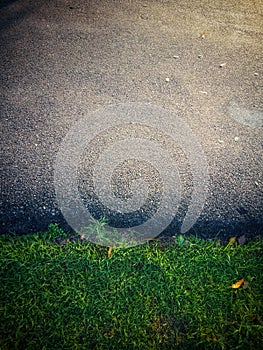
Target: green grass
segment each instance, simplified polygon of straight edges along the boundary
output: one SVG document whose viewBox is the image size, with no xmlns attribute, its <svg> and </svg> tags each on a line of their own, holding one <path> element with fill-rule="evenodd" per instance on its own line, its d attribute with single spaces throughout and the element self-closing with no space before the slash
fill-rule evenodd
<svg viewBox="0 0 263 350">
<path fill-rule="evenodd" d="M 137 247 L 114 249 L 109 260 L 107 256 L 107 248 L 97 246 L 88 242 L 67 239 L 67 235 L 55 225 L 51 225 L 47 233 L 22 236 L 3 235 L 0 239 L 0 349 L 51 349 L 232 349 L 260 349 L 263 342 L 262 298 L 263 280 L 262 255 L 263 239 L 249 241 L 244 247 L 236 244 L 224 246 L 218 242 L 206 241 L 193 237 L 185 239 L 171 239 L 168 244 L 158 241 L 148 242 Z M 243 277 L 247 283 L 236 290 L 229 287 Z"/>
</svg>

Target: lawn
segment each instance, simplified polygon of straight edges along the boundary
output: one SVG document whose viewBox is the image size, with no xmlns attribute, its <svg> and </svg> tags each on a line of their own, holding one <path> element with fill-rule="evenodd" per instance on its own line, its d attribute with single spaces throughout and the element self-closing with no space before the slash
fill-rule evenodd
<svg viewBox="0 0 263 350">
<path fill-rule="evenodd" d="M 114 249 L 108 259 L 108 249 L 71 236 L 65 233 L 56 225 L 51 225 L 48 232 L 21 236 L 11 235 L 0 235 L 0 349 L 38 349 L 48 350 L 63 349 L 214 349 L 261 349 L 263 342 L 263 279 L 262 258 L 263 238 L 258 238 L 240 246 L 236 241 L 225 245 L 218 241 L 202 240 L 196 237 L 176 237 L 150 241 L 136 247 Z M 243 282 L 237 289 L 230 286 L 244 278 Z"/>
</svg>

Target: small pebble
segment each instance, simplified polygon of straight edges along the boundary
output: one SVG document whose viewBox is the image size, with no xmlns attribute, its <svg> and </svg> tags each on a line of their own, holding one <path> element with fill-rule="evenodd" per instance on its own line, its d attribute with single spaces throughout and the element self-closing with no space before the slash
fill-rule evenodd
<svg viewBox="0 0 263 350">
<path fill-rule="evenodd" d="M 203 56 L 202 55 L 198 55 L 198 57 L 200 60 Z"/>
<path fill-rule="evenodd" d="M 223 63 L 218 66 L 221 68 L 223 67 L 226 66 L 226 63 Z"/>
<path fill-rule="evenodd" d="M 236 142 L 239 141 L 239 137 L 235 137 L 234 139 Z"/>
<path fill-rule="evenodd" d="M 260 74 L 256 72 L 255 71 L 254 76 L 258 76 Z"/>
<path fill-rule="evenodd" d="M 170 80 L 168 77 L 164 80 L 167 82 L 171 81 Z"/>
<path fill-rule="evenodd" d="M 225 142 L 222 140 L 218 140 L 218 142 L 222 144 L 223 143 Z"/>
<path fill-rule="evenodd" d="M 256 180 L 255 182 L 255 185 L 258 186 L 259 186 L 259 184 Z"/>
<path fill-rule="evenodd" d="M 175 55 L 172 57 L 175 59 L 179 59 L 179 56 Z"/>
</svg>

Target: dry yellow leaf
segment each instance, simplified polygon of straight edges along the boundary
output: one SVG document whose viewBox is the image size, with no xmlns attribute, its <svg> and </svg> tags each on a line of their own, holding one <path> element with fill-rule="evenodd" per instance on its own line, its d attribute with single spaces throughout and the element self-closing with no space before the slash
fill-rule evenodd
<svg viewBox="0 0 263 350">
<path fill-rule="evenodd" d="M 212 340 L 215 342 L 217 342 L 217 338 L 213 332 L 212 336 Z"/>
<path fill-rule="evenodd" d="M 110 259 L 113 248 L 114 247 L 109 247 L 108 252 L 108 259 Z"/>
<path fill-rule="evenodd" d="M 243 278 L 230 286 L 232 287 L 230 288 L 236 289 L 240 287 L 244 282 L 244 278 Z"/>
<path fill-rule="evenodd" d="M 229 238 L 229 245 L 233 245 L 236 241 L 236 237 L 233 237 Z"/>
</svg>

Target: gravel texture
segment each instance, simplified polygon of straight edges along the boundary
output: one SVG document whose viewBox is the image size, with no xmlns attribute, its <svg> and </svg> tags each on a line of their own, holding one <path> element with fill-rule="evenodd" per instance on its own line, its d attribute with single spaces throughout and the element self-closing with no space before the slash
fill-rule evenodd
<svg viewBox="0 0 263 350">
<path fill-rule="evenodd" d="M 263 228 L 262 128 L 263 124 L 262 85 L 262 4 L 260 0 L 185 1 L 129 1 L 19 0 L 15 1 L 0 1 L 1 51 L 0 55 L 1 97 L 1 155 L 2 173 L 1 182 L 0 233 L 11 232 L 25 233 L 46 230 L 50 222 L 58 222 L 64 229 L 70 229 L 57 204 L 54 185 L 54 162 L 62 141 L 71 128 L 80 118 L 106 106 L 119 103 L 144 102 L 165 108 L 181 116 L 199 140 L 207 159 L 209 176 L 208 194 L 202 213 L 192 229 L 205 237 L 262 234 Z M 182 203 L 171 225 L 165 232 L 172 235 L 178 232 L 191 197 L 191 174 L 184 155 L 175 150 L 175 159 L 184 189 Z M 84 158 L 79 177 L 88 177 L 93 152 L 103 149 L 103 139 L 98 138 Z M 155 199 L 161 188 L 159 174 L 148 168 L 150 188 Z M 130 193 L 124 178 L 134 176 L 132 166 L 127 163 L 127 169 L 120 170 L 122 181 L 120 192 L 123 197 Z M 109 136 L 110 144 L 126 131 L 112 129 Z M 160 135 L 159 140 L 171 150 L 173 146 Z M 83 197 L 89 202 L 88 189 L 82 186 Z M 138 133 L 152 133 L 142 127 Z M 147 171 L 142 167 L 143 176 L 147 179 Z"/>
</svg>

